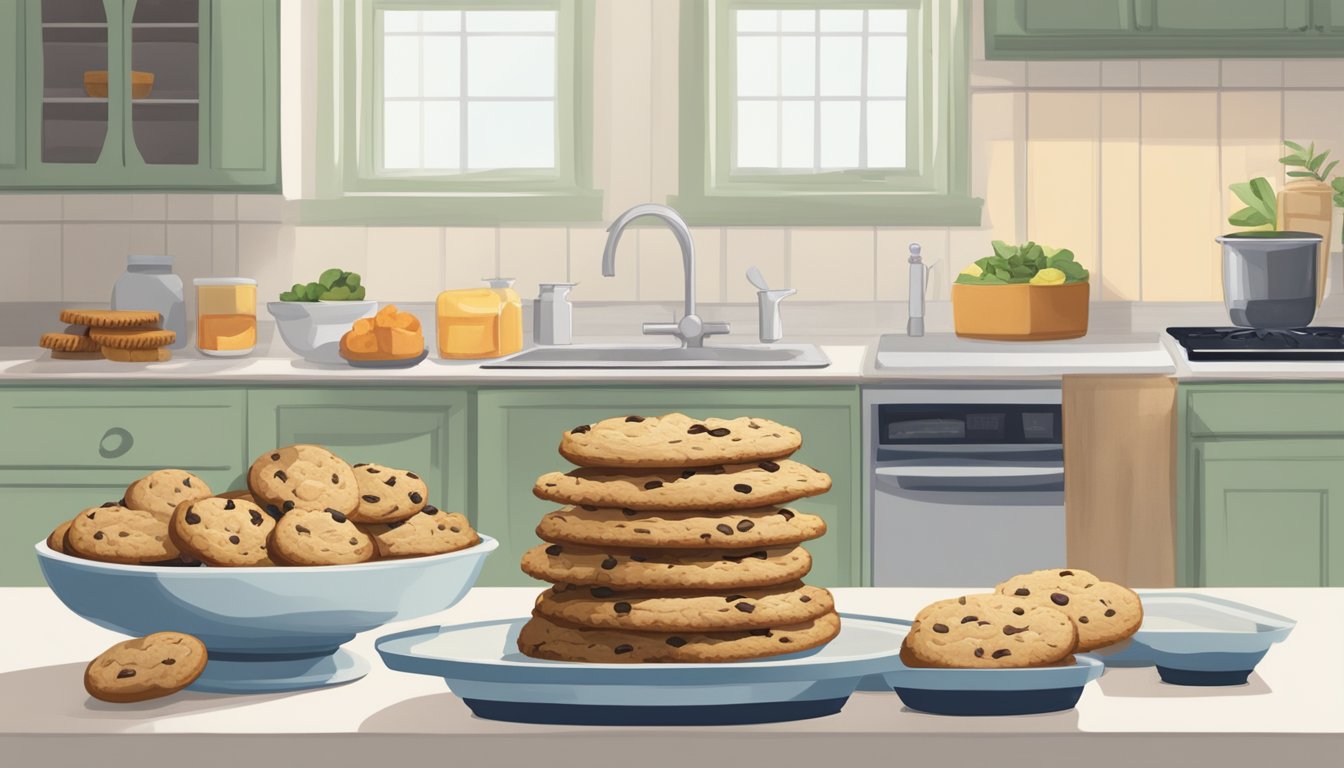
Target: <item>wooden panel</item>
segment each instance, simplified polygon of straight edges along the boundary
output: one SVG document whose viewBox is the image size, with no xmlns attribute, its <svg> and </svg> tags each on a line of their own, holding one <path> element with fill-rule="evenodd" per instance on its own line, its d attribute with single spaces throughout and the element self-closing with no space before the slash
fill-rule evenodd
<svg viewBox="0 0 1344 768">
<path fill-rule="evenodd" d="M 1153 376 L 1064 376 L 1063 384 L 1066 525 L 1068 565 L 1085 568 L 1109 579 L 1134 587 L 1167 587 L 1175 585 L 1174 379 Z"/>
</svg>

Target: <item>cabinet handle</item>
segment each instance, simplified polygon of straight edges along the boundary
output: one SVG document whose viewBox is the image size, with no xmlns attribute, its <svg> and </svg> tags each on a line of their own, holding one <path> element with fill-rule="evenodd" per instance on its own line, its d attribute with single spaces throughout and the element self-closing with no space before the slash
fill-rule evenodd
<svg viewBox="0 0 1344 768">
<path fill-rule="evenodd" d="M 114 427 L 106 430 L 99 443 L 99 453 L 101 457 L 108 459 L 118 458 L 126 454 L 133 446 L 134 438 L 128 430 L 120 427 Z M 115 447 L 109 447 L 109 441 L 112 437 L 116 439 Z"/>
</svg>

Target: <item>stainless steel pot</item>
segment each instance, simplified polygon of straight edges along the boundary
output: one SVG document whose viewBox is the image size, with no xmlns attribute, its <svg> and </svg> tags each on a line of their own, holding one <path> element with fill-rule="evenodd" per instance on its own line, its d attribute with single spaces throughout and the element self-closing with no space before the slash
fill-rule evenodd
<svg viewBox="0 0 1344 768">
<path fill-rule="evenodd" d="M 1275 232 L 1254 231 L 1228 234 L 1215 239 L 1222 245 L 1224 301 L 1232 322 L 1238 326 L 1254 328 L 1295 328 L 1307 326 L 1314 317 L 1317 293 L 1317 251 L 1323 237 L 1313 233 L 1289 231 Z"/>
</svg>

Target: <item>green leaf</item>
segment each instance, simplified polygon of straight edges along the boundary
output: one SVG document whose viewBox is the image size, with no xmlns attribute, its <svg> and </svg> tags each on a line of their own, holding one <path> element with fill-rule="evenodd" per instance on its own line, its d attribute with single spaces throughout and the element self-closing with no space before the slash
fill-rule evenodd
<svg viewBox="0 0 1344 768">
<path fill-rule="evenodd" d="M 1340 161 L 1339 160 L 1335 160 L 1325 167 L 1326 168 L 1317 175 L 1323 181 L 1329 176 Z"/>
<path fill-rule="evenodd" d="M 361 286 L 361 276 L 357 273 L 349 272 L 344 277 L 344 284 L 353 291 L 357 289 Z"/>
<path fill-rule="evenodd" d="M 1296 155 L 1289 155 L 1279 159 L 1280 163 L 1290 167 L 1306 167 L 1306 160 Z"/>
<path fill-rule="evenodd" d="M 996 256 L 1005 259 L 1017 253 L 1018 249 L 1002 241 L 996 240 L 991 243 Z"/>
<path fill-rule="evenodd" d="M 1229 186 L 1234 194 L 1250 207 L 1258 212 L 1268 221 L 1275 221 L 1277 204 L 1273 190 L 1268 181 L 1262 177 L 1258 177 L 1248 182 L 1235 183 Z"/>
<path fill-rule="evenodd" d="M 1053 256 L 1049 260 L 1051 266 L 1058 268 L 1061 263 L 1072 263 L 1074 260 L 1074 255 L 1072 251 L 1068 249 L 1061 249 Z"/>
<path fill-rule="evenodd" d="M 1301 177 L 1314 178 L 1318 178 L 1317 174 L 1311 171 L 1302 171 L 1289 171 L 1285 174 L 1290 177 L 1301 178 Z"/>
<path fill-rule="evenodd" d="M 1316 171 L 1323 165 L 1324 161 L 1328 158 L 1329 152 L 1327 151 L 1309 158 L 1307 166 L 1309 170 Z"/>
<path fill-rule="evenodd" d="M 317 301 L 322 293 L 325 291 L 325 287 L 317 282 L 310 282 L 305 287 L 305 295 L 307 301 Z"/>
<path fill-rule="evenodd" d="M 1239 227 L 1257 227 L 1270 223 L 1260 212 L 1250 207 L 1246 207 L 1235 212 L 1228 217 L 1229 224 Z"/>
<path fill-rule="evenodd" d="M 1288 140 L 1284 140 L 1283 144 L 1289 148 L 1297 152 L 1302 153 L 1308 151 L 1303 146 L 1297 143 Z"/>
<path fill-rule="evenodd" d="M 365 287 L 362 285 L 353 290 L 350 297 L 351 300 L 365 300 L 366 291 Z"/>
<path fill-rule="evenodd" d="M 295 302 L 300 300 L 295 292 L 289 291 L 285 291 L 280 294 L 279 301 L 291 302 Z"/>
<path fill-rule="evenodd" d="M 343 274 L 342 270 L 338 268 L 333 268 L 322 272 L 317 282 L 325 288 L 331 288 L 335 283 Z"/>
</svg>

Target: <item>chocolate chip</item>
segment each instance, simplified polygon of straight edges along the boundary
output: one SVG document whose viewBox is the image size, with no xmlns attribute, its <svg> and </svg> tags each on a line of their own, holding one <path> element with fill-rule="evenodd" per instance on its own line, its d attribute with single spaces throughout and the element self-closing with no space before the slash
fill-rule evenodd
<svg viewBox="0 0 1344 768">
<path fill-rule="evenodd" d="M 191 486 L 191 482 L 189 477 L 183 479 L 183 485 L 190 488 Z"/>
<path fill-rule="evenodd" d="M 392 522 L 386 524 L 389 529 L 395 529 L 400 527 L 405 524 L 404 520 L 400 521 L 396 521 Z"/>
<path fill-rule="evenodd" d="M 733 535 L 734 531 L 731 527 L 725 524 L 720 524 L 716 526 L 716 530 L 725 535 Z"/>
<path fill-rule="evenodd" d="M 1089 623 L 1089 620 L 1087 616 L 1080 616 L 1078 620 L 1079 622 L 1084 624 Z"/>
<path fill-rule="evenodd" d="M 373 495 L 362 495 L 362 500 L 367 503 L 377 503 L 380 501 L 380 497 Z"/>
<path fill-rule="evenodd" d="M 261 526 L 264 519 L 260 512 L 253 510 L 249 510 L 250 518 L 251 523 L 255 526 Z"/>
<path fill-rule="evenodd" d="M 997 659 L 1009 656 L 1011 655 L 1011 651 L 1008 649 L 1001 649 L 993 652 L 992 658 Z"/>
<path fill-rule="evenodd" d="M 780 465 L 772 461 L 764 461 L 759 463 L 759 468 L 771 473 L 779 471 Z"/>
<path fill-rule="evenodd" d="M 811 596 L 803 595 L 799 597 L 801 603 L 807 603 L 811 601 Z"/>
<path fill-rule="evenodd" d="M 613 609 L 617 614 L 629 614 L 632 609 L 630 603 L 626 602 L 618 602 L 614 604 Z"/>
<path fill-rule="evenodd" d="M 166 658 L 159 662 L 163 665 L 170 666 L 175 665 L 176 660 L 172 658 Z"/>
<path fill-rule="evenodd" d="M 784 644 L 788 644 L 792 642 L 790 637 L 784 636 L 779 639 L 780 643 Z"/>
<path fill-rule="evenodd" d="M 279 460 L 282 456 L 278 453 L 272 453 L 270 457 L 271 460 Z"/>
<path fill-rule="evenodd" d="M 571 430 L 571 434 L 583 434 L 588 432 L 591 430 L 591 426 L 587 425 L 580 425 L 575 427 Z"/>
<path fill-rule="evenodd" d="M 396 476 L 390 476 L 388 480 L 384 481 L 384 484 L 390 487 L 394 487 L 396 483 Z"/>
<path fill-rule="evenodd" d="M 962 625 L 969 622 L 979 621 L 977 616 L 965 616 L 961 621 Z"/>
<path fill-rule="evenodd" d="M 333 484 L 339 485 L 339 478 L 338 474 L 334 473 L 331 476 L 331 480 Z"/>
<path fill-rule="evenodd" d="M 667 645 L 676 648 L 680 648 L 687 644 L 686 640 L 677 636 L 670 636 L 665 641 Z"/>
<path fill-rule="evenodd" d="M 414 479 L 419 479 L 419 476 L 412 472 L 407 471 L 406 474 L 409 478 Z"/>
<path fill-rule="evenodd" d="M 625 418 L 625 422 L 630 423 L 640 423 L 644 421 L 644 417 L 636 415 L 632 415 Z"/>
<path fill-rule="evenodd" d="M 1029 626 L 1020 628 L 1014 627 L 1010 625 L 1005 625 L 1003 632 L 1004 634 L 1009 636 L 1029 630 Z"/>
<path fill-rule="evenodd" d="M 421 511 L 422 513 L 432 515 L 437 514 L 440 510 L 436 507 L 426 504 Z"/>
<path fill-rule="evenodd" d="M 325 511 L 332 517 L 335 522 L 340 523 L 348 522 L 346 516 L 338 510 L 327 508 Z"/>
<path fill-rule="evenodd" d="M 102 508 L 107 508 L 112 507 L 119 506 L 119 502 L 105 502 L 99 506 Z M 89 516 L 92 517 L 92 515 Z"/>
<path fill-rule="evenodd" d="M 767 553 L 764 551 L 759 551 L 751 553 L 750 557 L 763 560 L 767 559 Z"/>
<path fill-rule="evenodd" d="M 125 679 L 133 677 L 136 675 L 136 671 L 134 669 L 124 668 L 119 671 L 117 675 L 117 679 Z"/>
<path fill-rule="evenodd" d="M 932 626 L 932 630 L 937 633 L 948 633 L 949 629 L 945 624 L 937 623 Z"/>
<path fill-rule="evenodd" d="M 756 636 L 773 637 L 773 632 L 769 629 L 753 629 L 748 631 L 748 634 L 752 636 Z"/>
<path fill-rule="evenodd" d="M 732 487 L 735 491 L 743 494 L 750 494 L 752 491 L 752 487 L 747 484 L 736 484 Z"/>
<path fill-rule="evenodd" d="M 187 524 L 193 525 L 200 524 L 202 521 L 201 517 L 193 511 L 195 507 L 189 507 L 183 518 Z"/>
<path fill-rule="evenodd" d="M 605 598 L 610 597 L 614 594 L 614 590 L 609 587 L 598 587 L 590 589 L 590 594 L 596 598 Z"/>
<path fill-rule="evenodd" d="M 130 536 L 130 533 L 127 531 L 120 531 L 118 534 L 119 538 L 126 538 Z"/>
<path fill-rule="evenodd" d="M 708 428 L 702 424 L 693 424 L 688 428 L 687 433 L 693 435 L 708 432 Z"/>
<path fill-rule="evenodd" d="M 622 644 L 614 647 L 614 653 L 619 655 L 631 652 L 634 650 L 633 646 L 626 644 Z"/>
<path fill-rule="evenodd" d="M 653 480 L 648 482 L 644 484 L 644 490 L 651 490 L 659 488 L 663 486 L 662 482 L 657 480 Z"/>
<path fill-rule="evenodd" d="M 560 555 L 563 551 L 561 545 L 557 544 L 553 544 L 545 549 L 545 553 L 550 556 L 556 556 Z"/>
<path fill-rule="evenodd" d="M 1111 617 L 1115 615 L 1116 611 L 1113 609 L 1107 609 L 1104 614 L 1105 617 Z"/>
<path fill-rule="evenodd" d="M 274 473 L 273 477 L 280 480 L 282 482 L 286 482 L 288 478 L 286 474 L 283 470 L 278 470 Z"/>
<path fill-rule="evenodd" d="M 1055 604 L 1061 606 L 1069 605 L 1069 597 L 1063 593 L 1051 593 L 1051 601 Z"/>
<path fill-rule="evenodd" d="M 296 525 L 295 529 L 297 533 L 304 534 L 310 534 L 311 530 L 306 527 L 302 525 Z"/>
<path fill-rule="evenodd" d="M 231 510 L 235 508 L 235 504 L 233 499 L 227 499 L 225 504 L 223 508 L 226 510 Z"/>
<path fill-rule="evenodd" d="M 91 520 L 95 518 L 95 514 L 97 513 L 92 511 L 88 513 L 87 518 Z"/>
<path fill-rule="evenodd" d="M 670 440 L 666 442 L 669 444 L 678 444 L 682 442 L 684 442 L 683 441 L 679 439 L 674 439 L 676 440 Z"/>
<path fill-rule="evenodd" d="M 373 474 L 378 474 L 381 472 L 376 468 L 370 467 L 366 469 L 366 473 Z"/>
<path fill-rule="evenodd" d="M 754 528 L 754 523 L 750 520 L 742 520 L 738 522 L 736 527 L 739 532 L 746 532 Z"/>
<path fill-rule="evenodd" d="M 695 475 L 696 471 L 691 469 L 687 469 L 682 471 L 680 475 L 681 479 L 687 479 Z"/>
<path fill-rule="evenodd" d="M 456 526 L 450 526 L 450 531 L 454 533 L 458 533 L 461 531 L 460 527 Z"/>
<path fill-rule="evenodd" d="M 634 510 L 627 508 L 623 508 L 622 512 L 625 516 L 630 517 L 636 516 L 638 513 Z"/>
<path fill-rule="evenodd" d="M 642 555 L 632 555 L 631 558 L 632 561 L 642 563 L 647 562 L 648 558 Z"/>
<path fill-rule="evenodd" d="M 358 463 L 353 465 L 353 468 L 359 468 L 364 467 L 369 465 L 366 463 Z"/>
<path fill-rule="evenodd" d="M 729 435 L 732 431 L 730 429 L 721 427 L 711 430 L 709 430 L 708 434 L 713 437 L 721 437 Z"/>
<path fill-rule="evenodd" d="M 240 544 L 241 541 L 239 536 L 235 535 L 231 535 L 229 538 L 229 543 L 236 545 Z"/>
<path fill-rule="evenodd" d="M 1024 615 L 1025 611 L 1023 608 L 1017 607 L 1012 609 L 1015 615 Z"/>
<path fill-rule="evenodd" d="M 1073 572 L 1069 570 L 1065 570 L 1058 573 L 1060 577 L 1072 576 Z"/>
<path fill-rule="evenodd" d="M 966 598 L 963 596 L 958 598 L 958 603 L 962 605 L 966 605 Z"/>
<path fill-rule="evenodd" d="M 725 597 L 725 601 L 729 603 L 739 600 L 745 599 L 745 596 L 740 594 L 734 594 Z"/>
<path fill-rule="evenodd" d="M 282 506 L 283 511 L 286 512 L 290 511 L 294 508 L 295 504 L 292 500 L 286 500 Z"/>
<path fill-rule="evenodd" d="M 752 613 L 754 610 L 754 605 L 746 602 L 738 602 L 734 607 L 741 612 L 748 613 Z"/>
<path fill-rule="evenodd" d="M 103 532 L 99 531 L 93 534 L 93 538 L 96 540 L 103 540 L 104 536 Z"/>
<path fill-rule="evenodd" d="M 274 518 L 279 519 L 282 513 L 275 505 L 271 504 L 267 504 L 265 507 L 266 511 Z"/>
<path fill-rule="evenodd" d="M 983 657 L 984 653 L 983 648 L 975 648 L 974 655 L 978 658 Z"/>
<path fill-rule="evenodd" d="M 791 510 L 787 509 L 781 509 L 776 513 L 784 517 L 786 521 L 790 521 L 795 517 L 795 513 Z"/>
<path fill-rule="evenodd" d="M 601 569 L 608 570 L 614 569 L 619 562 L 613 557 L 609 555 L 601 562 Z"/>
<path fill-rule="evenodd" d="M 592 512 L 597 511 L 598 507 L 594 506 L 586 505 L 581 505 L 581 509 Z"/>
<path fill-rule="evenodd" d="M 712 534 L 707 533 L 703 533 L 698 537 L 707 541 L 712 538 Z"/>
<path fill-rule="evenodd" d="M 1013 593 L 1017 596 L 1030 596 L 1030 590 L 1026 588 L 1019 588 Z"/>
<path fill-rule="evenodd" d="M 407 495 L 409 499 L 413 504 L 420 504 L 423 500 L 423 496 L 418 492 L 412 492 Z"/>
</svg>

